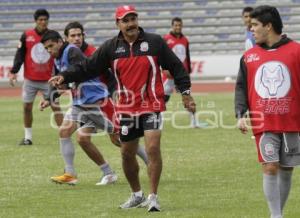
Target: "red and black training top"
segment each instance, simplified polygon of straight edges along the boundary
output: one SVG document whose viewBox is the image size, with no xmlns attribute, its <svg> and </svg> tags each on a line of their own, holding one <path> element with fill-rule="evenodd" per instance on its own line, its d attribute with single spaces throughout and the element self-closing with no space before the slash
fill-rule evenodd
<svg viewBox="0 0 300 218">
<path fill-rule="evenodd" d="M 118 113 L 128 113 L 132 115 L 138 115 L 144 113 L 165 111 L 164 95 L 164 91 L 160 73 L 161 68 L 169 70 L 174 79 L 176 85 L 181 93 L 189 89 L 191 85 L 189 76 L 180 60 L 176 56 L 170 49 L 160 35 L 143 32 L 143 28 L 139 28 L 140 33 L 138 39 L 130 45 L 124 38 L 121 32 L 115 37 L 107 41 L 88 59 L 69 68 L 67 72 L 61 73 L 64 77 L 66 83 L 71 82 L 81 82 L 97 76 L 106 70 L 111 68 L 117 80 L 117 85 L 119 93 L 119 100 L 117 106 Z"/>
</svg>

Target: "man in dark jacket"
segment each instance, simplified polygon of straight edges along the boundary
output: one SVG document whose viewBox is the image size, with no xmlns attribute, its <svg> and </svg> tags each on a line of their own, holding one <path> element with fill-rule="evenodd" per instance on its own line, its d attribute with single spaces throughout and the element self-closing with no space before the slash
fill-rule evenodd
<svg viewBox="0 0 300 218">
<path fill-rule="evenodd" d="M 148 212 L 160 211 L 160 207 L 157 195 L 159 181 L 162 169 L 162 162 L 160 148 L 161 128 L 161 112 L 165 110 L 164 93 L 160 71 L 160 67 L 169 70 L 174 79 L 176 86 L 181 93 L 184 106 L 191 112 L 195 112 L 195 104 L 193 99 L 190 94 L 190 79 L 181 62 L 176 56 L 168 47 L 164 40 L 158 35 L 144 32 L 138 25 L 138 16 L 137 12 L 133 6 L 124 5 L 117 8 L 115 13 L 116 23 L 120 31 L 119 35 L 107 41 L 88 59 L 75 65 L 49 81 L 52 85 L 57 86 L 62 83 L 67 83 L 73 81 L 83 81 L 93 77 L 99 76 L 99 72 L 103 72 L 109 68 L 113 71 L 117 80 L 118 94 L 117 113 L 121 116 L 120 125 L 120 136 L 122 144 L 121 150 L 123 163 L 123 170 L 133 192 L 130 198 L 123 204 L 119 207 L 124 209 L 144 206 L 148 205 Z M 148 173 L 150 180 L 150 193 L 147 200 L 141 189 L 138 175 L 139 169 L 136 157 L 136 152 L 139 140 L 143 135 L 145 139 L 145 146 L 149 161 L 148 168 Z"/>
</svg>

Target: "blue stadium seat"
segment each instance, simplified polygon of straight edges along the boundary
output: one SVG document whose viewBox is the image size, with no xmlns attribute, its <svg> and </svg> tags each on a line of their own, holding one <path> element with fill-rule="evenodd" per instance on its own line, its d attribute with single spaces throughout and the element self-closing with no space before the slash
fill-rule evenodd
<svg viewBox="0 0 300 218">
<path fill-rule="evenodd" d="M 247 4 L 255 4 L 256 2 L 256 0 L 244 0 L 244 3 Z"/>
<path fill-rule="evenodd" d="M 243 48 L 244 28 L 241 17 L 241 11 L 244 6 L 249 5 L 256 6 L 267 1 L 245 0 L 230 0 L 226 1 L 208 0 L 189 0 L 185 1 L 171 0 L 154 0 L 148 1 L 140 0 L 128 1 L 116 0 L 112 1 L 106 0 L 51 0 L 0 0 L 0 44 L 7 47 L 12 46 L 15 51 L 15 46 L 22 32 L 25 28 L 33 26 L 33 12 L 38 8 L 44 7 L 48 9 L 51 15 L 50 23 L 50 27 L 62 31 L 64 27 L 68 22 L 77 20 L 83 23 L 86 30 L 88 39 L 96 45 L 100 44 L 106 39 L 118 33 L 114 20 L 114 13 L 116 6 L 128 3 L 134 4 L 139 12 L 139 21 L 141 26 L 147 31 L 163 35 L 169 32 L 170 28 L 170 22 L 173 17 L 178 16 L 183 18 L 184 27 L 183 31 L 191 41 L 191 51 L 198 54 L 205 53 L 205 54 L 217 52 L 243 52 Z M 273 5 L 278 7 L 285 27 L 284 31 L 297 39 L 300 39 L 300 10 L 300 0 L 283 0 L 279 1 L 274 1 Z"/>
</svg>

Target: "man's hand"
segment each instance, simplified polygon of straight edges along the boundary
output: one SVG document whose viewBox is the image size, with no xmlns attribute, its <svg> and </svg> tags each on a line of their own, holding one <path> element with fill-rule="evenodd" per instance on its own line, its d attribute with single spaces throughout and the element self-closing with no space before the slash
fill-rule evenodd
<svg viewBox="0 0 300 218">
<path fill-rule="evenodd" d="M 185 108 L 190 112 L 195 113 L 196 109 L 196 103 L 194 101 L 193 97 L 189 95 L 182 95 L 182 101 Z"/>
<path fill-rule="evenodd" d="M 238 121 L 237 126 L 238 124 L 238 127 L 243 134 L 246 134 L 248 131 L 247 123 L 247 119 L 243 117 L 244 118 L 239 118 Z"/>
<path fill-rule="evenodd" d="M 59 75 L 57 76 L 55 76 L 49 79 L 48 83 L 52 86 L 57 87 L 55 88 L 60 88 L 64 80 L 64 77 Z"/>
<path fill-rule="evenodd" d="M 50 102 L 47 100 L 42 99 L 44 100 L 40 101 L 39 106 L 40 111 L 42 111 L 46 108 L 50 106 Z"/>
<path fill-rule="evenodd" d="M 14 87 L 17 81 L 17 75 L 12 73 L 9 73 L 9 84 L 13 87 Z"/>
</svg>

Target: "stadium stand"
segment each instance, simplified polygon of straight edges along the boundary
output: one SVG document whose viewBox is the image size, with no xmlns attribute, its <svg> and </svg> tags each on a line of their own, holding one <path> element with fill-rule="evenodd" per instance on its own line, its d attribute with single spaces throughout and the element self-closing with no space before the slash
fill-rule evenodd
<svg viewBox="0 0 300 218">
<path fill-rule="evenodd" d="M 170 31 L 170 20 L 175 16 L 179 16 L 183 18 L 184 24 L 184 32 L 190 40 L 191 55 L 214 54 L 237 54 L 242 52 L 244 48 L 244 29 L 241 18 L 241 9 L 247 5 L 254 6 L 265 4 L 275 5 L 280 11 L 284 21 L 285 26 L 284 30 L 288 35 L 297 40 L 300 40 L 300 27 L 299 23 L 300 19 L 300 0 L 283 0 L 279 1 L 269 0 L 233 0 L 229 1 L 201 0 L 187 0 L 183 1 L 175 0 L 134 0 L 130 1 L 114 0 L 54 0 L 50 1 L 46 0 L 0 0 L 0 57 L 5 58 L 12 59 L 20 36 L 23 30 L 34 25 L 32 15 L 37 8 L 45 8 L 51 13 L 50 28 L 55 29 L 61 32 L 66 24 L 71 21 L 79 21 L 83 23 L 86 29 L 87 41 L 98 46 L 105 40 L 116 34 L 117 32 L 113 18 L 115 7 L 122 4 L 134 4 L 138 10 L 140 15 L 140 24 L 148 31 L 163 35 Z"/>
</svg>

